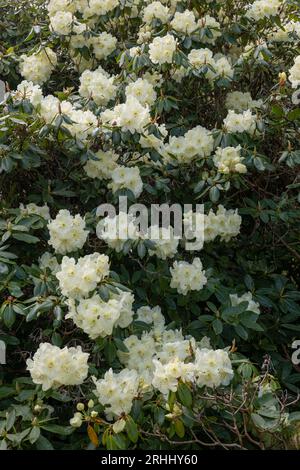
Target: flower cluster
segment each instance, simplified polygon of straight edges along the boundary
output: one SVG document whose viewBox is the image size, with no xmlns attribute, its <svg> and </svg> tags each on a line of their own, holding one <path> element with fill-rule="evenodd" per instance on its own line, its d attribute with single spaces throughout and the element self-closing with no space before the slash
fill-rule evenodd
<svg viewBox="0 0 300 470">
<path fill-rule="evenodd" d="M 80 78 L 80 83 L 79 94 L 84 97 L 93 99 L 97 105 L 105 105 L 114 98 L 116 94 L 117 88 L 114 84 L 114 78 L 109 76 L 109 74 L 104 71 L 102 67 L 98 67 L 95 71 L 88 70 L 84 71 Z"/>
<path fill-rule="evenodd" d="M 98 380 L 94 379 L 94 381 L 96 388 L 94 392 L 100 402 L 105 408 L 105 412 L 109 418 L 118 417 L 123 413 L 127 414 L 131 411 L 133 399 L 138 396 L 139 382 L 139 378 L 137 372 L 134 370 L 123 369 L 120 373 L 114 373 L 112 369 L 109 369 L 105 374 L 103 379 Z"/>
<path fill-rule="evenodd" d="M 248 110 L 241 113 L 237 113 L 233 110 L 229 110 L 227 115 L 223 122 L 226 129 L 229 133 L 239 133 L 246 132 L 250 134 L 254 133 L 256 129 L 256 116 L 251 113 L 251 110 Z"/>
<path fill-rule="evenodd" d="M 85 297 L 96 288 L 97 284 L 109 275 L 109 260 L 108 256 L 101 254 L 95 252 L 95 253 L 83 257 L 78 259 L 77 264 L 74 258 L 70 258 L 65 256 L 63 257 L 60 269 L 56 276 L 59 281 L 60 288 L 63 295 L 70 298 L 76 298 Z"/>
<path fill-rule="evenodd" d="M 121 292 L 114 298 L 110 299 L 105 303 L 98 294 L 94 294 L 91 298 L 85 299 L 80 299 L 77 306 L 75 299 L 68 299 L 69 312 L 65 318 L 71 318 L 78 327 L 88 334 L 91 339 L 95 339 L 98 337 L 104 337 L 112 334 L 113 328 L 119 326 L 123 328 L 127 327 L 132 321 L 133 314 L 132 305 L 134 299 L 133 295 L 127 292 Z"/>
<path fill-rule="evenodd" d="M 51 220 L 48 224 L 48 228 L 50 237 L 49 243 L 57 253 L 64 254 L 81 249 L 86 241 L 89 232 L 85 228 L 85 221 L 79 214 L 72 216 L 68 210 L 62 208 L 58 213 L 55 219 Z"/>
<path fill-rule="evenodd" d="M 21 61 L 20 66 L 20 70 L 21 74 L 27 81 L 31 81 L 35 84 L 42 84 L 48 80 L 52 72 L 57 64 L 57 57 L 55 53 L 48 47 L 47 47 L 32 55 L 28 56 L 24 54 L 20 57 Z"/>
<path fill-rule="evenodd" d="M 202 261 L 198 258 L 194 258 L 193 262 L 189 263 L 184 261 L 175 261 L 172 268 L 170 268 L 171 276 L 171 281 L 170 286 L 178 291 L 179 294 L 186 295 L 190 291 L 197 290 L 195 291 L 201 290 L 206 283 L 207 283 L 207 279 L 203 270 Z"/>
<path fill-rule="evenodd" d="M 51 388 L 58 388 L 63 385 L 79 385 L 84 381 L 88 373 L 88 365 L 87 363 L 89 354 L 83 352 L 80 346 L 60 349 L 59 347 L 46 343 L 41 343 L 33 358 L 27 360 L 27 367 L 35 384 L 41 384 L 44 391 L 45 391 Z"/>
<path fill-rule="evenodd" d="M 25 206 L 21 203 L 19 208 L 22 215 L 26 216 L 27 215 L 37 215 L 41 217 L 46 220 L 50 220 L 50 213 L 49 208 L 47 204 L 42 205 L 44 206 L 39 206 L 34 203 L 30 203 Z"/>
<path fill-rule="evenodd" d="M 247 167 L 242 163 L 242 159 L 240 154 L 241 148 L 240 146 L 236 147 L 217 148 L 215 154 L 213 158 L 214 163 L 220 173 L 227 174 L 236 172 L 239 173 L 247 173 Z"/>
</svg>

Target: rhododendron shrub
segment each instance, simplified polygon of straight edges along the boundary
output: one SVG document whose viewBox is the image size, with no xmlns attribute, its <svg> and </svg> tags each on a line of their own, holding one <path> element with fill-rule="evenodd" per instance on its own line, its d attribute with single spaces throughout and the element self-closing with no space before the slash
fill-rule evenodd
<svg viewBox="0 0 300 470">
<path fill-rule="evenodd" d="M 0 78 L 6 84 L 0 105 L 0 363 L 0 449 L 171 449 L 175 448 L 276 449 L 299 447 L 299 316 L 300 143 L 300 8 L 297 0 L 159 0 L 60 0 L 1 1 Z M 116 212 L 103 211 L 104 204 Z"/>
</svg>

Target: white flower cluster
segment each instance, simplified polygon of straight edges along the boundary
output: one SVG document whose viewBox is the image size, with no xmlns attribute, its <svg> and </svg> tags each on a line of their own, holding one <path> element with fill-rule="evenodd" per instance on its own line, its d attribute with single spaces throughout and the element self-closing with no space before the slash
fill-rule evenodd
<svg viewBox="0 0 300 470">
<path fill-rule="evenodd" d="M 230 294 L 230 298 L 232 306 L 237 306 L 241 303 L 244 302 L 248 302 L 247 311 L 249 311 L 253 312 L 257 314 L 260 314 L 260 307 L 259 303 L 255 302 L 253 299 L 251 292 L 247 292 L 240 296 L 236 294 Z"/>
<path fill-rule="evenodd" d="M 50 26 L 52 30 L 56 33 L 60 35 L 68 35 L 70 34 L 72 30 L 73 20 L 73 14 L 69 11 L 57 11 L 54 15 L 50 17 Z"/>
<path fill-rule="evenodd" d="M 117 252 L 121 252 L 122 251 L 127 240 L 135 240 L 139 239 L 140 235 L 137 228 L 134 218 L 124 212 L 121 212 L 113 218 L 108 216 L 103 219 L 97 224 L 96 231 L 98 238 L 105 240 L 109 247 L 113 249 Z"/>
<path fill-rule="evenodd" d="M 289 71 L 289 79 L 292 84 L 293 89 L 294 88 L 297 88 L 300 84 L 300 55 L 298 55 L 294 60 L 294 64 Z"/>
<path fill-rule="evenodd" d="M 21 60 L 20 65 L 20 73 L 27 81 L 31 81 L 35 84 L 42 84 L 48 80 L 52 72 L 55 68 L 57 64 L 57 57 L 55 53 L 48 47 L 42 49 L 38 52 L 32 55 L 28 56 L 24 54 L 20 57 Z"/>
<path fill-rule="evenodd" d="M 67 297 L 77 299 L 81 297 L 85 297 L 96 288 L 98 283 L 108 276 L 109 272 L 109 258 L 105 255 L 96 252 L 90 255 L 87 255 L 78 259 L 77 264 L 74 258 L 70 258 L 65 256 L 63 257 L 60 269 L 56 276 L 59 281 L 60 288 L 63 295 Z"/>
<path fill-rule="evenodd" d="M 176 289 L 179 294 L 186 295 L 190 291 L 197 291 L 201 290 L 207 282 L 207 278 L 206 278 L 202 263 L 200 258 L 194 258 L 193 262 L 189 263 L 184 261 L 175 261 L 173 265 L 170 269 L 171 275 L 171 280 L 170 287 Z"/>
<path fill-rule="evenodd" d="M 237 112 L 247 111 L 248 109 L 259 108 L 262 106 L 262 100 L 253 100 L 250 93 L 246 92 L 235 91 L 227 94 L 225 104 L 227 109 L 236 111 Z"/>
<path fill-rule="evenodd" d="M 126 93 L 126 97 L 131 96 L 138 100 L 141 105 L 144 106 L 148 105 L 149 106 L 153 105 L 157 97 L 154 87 L 147 79 L 138 78 L 137 80 L 127 85 L 125 92 Z"/>
<path fill-rule="evenodd" d="M 173 19 L 170 24 L 173 29 L 178 32 L 188 35 L 192 33 L 193 33 L 198 26 L 196 22 L 195 16 L 193 12 L 189 10 L 185 10 L 184 12 L 176 12 Z"/>
<path fill-rule="evenodd" d="M 103 379 L 97 380 L 94 377 L 94 381 L 96 388 L 94 392 L 100 402 L 105 408 L 105 412 L 110 420 L 114 417 L 118 417 L 124 413 L 129 414 L 131 410 L 134 398 L 138 396 L 139 382 L 139 378 L 137 372 L 134 370 L 123 369 L 120 373 L 114 373 L 112 369 L 109 369 L 105 374 Z"/>
<path fill-rule="evenodd" d="M 111 188 L 114 193 L 119 190 L 123 189 L 127 189 L 131 190 L 135 197 L 138 198 L 143 190 L 143 183 L 140 174 L 139 167 L 129 167 L 119 166 L 113 170 L 111 174 L 111 183 L 108 184 L 108 187 Z"/>
<path fill-rule="evenodd" d="M 194 212 L 190 211 L 184 213 L 184 231 L 186 240 L 190 241 L 189 250 L 202 250 L 204 242 L 208 242 L 212 241 L 219 236 L 222 241 L 228 242 L 232 238 L 239 234 L 242 220 L 238 213 L 237 209 L 235 210 L 227 210 L 221 205 L 219 205 L 216 213 L 211 209 L 208 214 L 203 214 L 199 212 Z"/>
<path fill-rule="evenodd" d="M 97 293 L 90 298 L 86 299 L 80 299 L 78 304 L 78 306 L 73 298 L 68 300 L 69 312 L 65 318 L 71 318 L 77 326 L 81 328 L 84 332 L 88 334 L 91 339 L 95 339 L 99 337 L 104 337 L 112 334 L 113 328 L 119 326 L 122 328 L 126 328 L 132 321 L 133 313 L 132 306 L 134 299 L 133 295 L 128 292 L 121 292 L 114 298 L 110 299 L 105 303 Z"/>
<path fill-rule="evenodd" d="M 94 154 L 97 159 L 89 159 L 85 165 L 84 169 L 88 177 L 92 178 L 105 179 L 110 179 L 112 173 L 118 166 L 117 162 L 119 155 L 112 150 L 102 151 L 104 150 L 100 150 Z"/>
<path fill-rule="evenodd" d="M 290 20 L 285 24 L 282 24 L 280 28 L 279 27 L 277 28 L 269 34 L 268 39 L 272 42 L 292 42 L 294 41 L 294 37 L 300 38 L 300 21 L 296 21 Z"/>
<path fill-rule="evenodd" d="M 108 125 L 111 127 L 120 127 L 124 132 L 129 131 L 132 133 L 137 132 L 142 133 L 144 129 L 150 122 L 150 117 L 149 108 L 142 106 L 138 100 L 133 96 L 127 96 L 126 102 L 115 106 L 112 110 L 108 109 L 101 113 L 101 118 L 104 125 Z"/>
<path fill-rule="evenodd" d="M 253 20 L 257 21 L 266 17 L 269 18 L 278 14 L 278 10 L 279 8 L 282 4 L 282 0 L 257 0 L 252 3 L 247 11 L 245 16 Z"/>
<path fill-rule="evenodd" d="M 80 78 L 79 94 L 86 98 L 92 98 L 98 106 L 99 105 L 104 106 L 116 96 L 117 88 L 114 84 L 114 77 L 110 77 L 108 73 L 104 71 L 102 67 L 98 67 L 95 71 L 88 70 L 84 71 Z"/>
<path fill-rule="evenodd" d="M 18 102 L 24 100 L 29 100 L 31 104 L 35 107 L 36 107 L 40 104 L 43 97 L 42 91 L 39 85 L 34 85 L 32 81 L 23 80 L 17 87 L 17 90 L 12 93 L 13 101 Z"/>
<path fill-rule="evenodd" d="M 48 228 L 50 236 L 49 244 L 53 247 L 56 253 L 63 254 L 81 249 L 86 241 L 89 232 L 85 228 L 85 221 L 79 214 L 72 216 L 68 210 L 62 208 L 58 213 L 55 219 L 48 222 Z"/>
<path fill-rule="evenodd" d="M 198 22 L 198 27 L 205 28 L 209 30 L 210 34 L 206 34 L 201 38 L 201 42 L 208 44 L 215 44 L 216 40 L 222 35 L 221 30 L 220 23 L 213 17 L 209 15 L 205 15 L 205 16 L 199 19 Z"/>
<path fill-rule="evenodd" d="M 248 110 L 241 113 L 237 113 L 233 110 L 229 110 L 227 115 L 223 122 L 226 129 L 229 133 L 239 133 L 246 132 L 250 134 L 254 133 L 256 129 L 256 116 L 251 113 L 251 110 Z"/>
<path fill-rule="evenodd" d="M 78 11 L 83 14 L 84 18 L 89 18 L 94 16 L 98 17 L 106 14 L 111 11 L 119 5 L 119 0 L 94 0 L 84 1 L 80 0 L 76 2 Z"/>
<path fill-rule="evenodd" d="M 39 113 L 44 121 L 48 124 L 52 124 L 58 115 L 66 115 L 71 121 L 71 123 L 64 122 L 64 127 L 68 129 L 72 136 L 79 140 L 85 140 L 88 136 L 92 134 L 97 127 L 98 122 L 96 116 L 89 110 L 75 109 L 69 101 L 61 101 L 52 95 L 49 95 L 42 99 Z"/>
<path fill-rule="evenodd" d="M 149 46 L 149 55 L 151 60 L 153 64 L 157 64 L 161 65 L 167 63 L 172 63 L 173 59 L 174 52 L 176 51 L 177 44 L 177 40 L 170 33 L 165 36 L 161 37 L 155 37 Z"/>
<path fill-rule="evenodd" d="M 117 43 L 117 38 L 112 35 L 111 34 L 106 32 L 102 32 L 97 36 L 92 37 L 90 40 L 90 44 L 92 45 L 94 54 L 95 56 L 98 60 L 102 60 L 106 58 L 116 49 Z"/>
<path fill-rule="evenodd" d="M 224 174 L 235 173 L 247 173 L 247 168 L 242 162 L 243 159 L 240 154 L 241 150 L 240 146 L 234 147 L 217 148 L 213 157 L 213 161 L 219 172 Z"/>
<path fill-rule="evenodd" d="M 155 255 L 159 258 L 163 260 L 174 257 L 177 252 L 179 242 L 179 238 L 175 237 L 173 227 L 169 226 L 168 228 L 153 225 L 149 227 L 149 228 L 145 238 L 146 238 L 154 242 L 155 246 L 149 250 L 149 255 Z"/>
<path fill-rule="evenodd" d="M 164 147 L 163 157 L 165 162 L 169 162 L 183 164 L 189 163 L 196 157 L 203 158 L 207 157 L 212 153 L 214 140 L 210 131 L 201 126 L 197 126 L 189 131 L 183 136 L 177 137 L 174 136 L 170 137 L 169 142 Z"/>
<path fill-rule="evenodd" d="M 163 5 L 160 1 L 156 1 L 152 2 L 144 8 L 143 13 L 143 22 L 150 24 L 154 19 L 158 19 L 159 20 L 164 24 L 168 22 L 169 16 L 169 11 L 167 7 Z"/>
<path fill-rule="evenodd" d="M 222 349 L 217 350 L 203 349 L 197 349 L 195 357 L 195 374 L 196 384 L 201 387 L 203 386 L 212 387 L 218 387 L 222 385 L 228 386 L 233 377 L 233 372 L 231 362 L 228 353 Z"/>
<path fill-rule="evenodd" d="M 79 385 L 83 383 L 88 373 L 88 365 L 87 363 L 89 354 L 83 352 L 80 346 L 60 349 L 59 347 L 46 343 L 41 343 L 38 349 L 32 359 L 28 359 L 26 363 L 31 376 L 34 383 L 42 385 L 42 389 L 45 391 L 51 388 L 58 388 L 64 385 Z"/>
<path fill-rule="evenodd" d="M 204 216 L 204 241 L 211 241 L 219 236 L 222 241 L 228 242 L 232 238 L 239 234 L 242 220 L 241 216 L 238 214 L 238 210 L 226 209 L 220 204 L 215 214 L 211 209 L 208 214 Z"/>
<path fill-rule="evenodd" d="M 60 267 L 60 266 L 55 256 L 48 252 L 44 252 L 42 256 L 39 259 L 39 265 L 40 269 L 49 269 L 52 273 L 54 275 L 59 271 Z"/>
<path fill-rule="evenodd" d="M 21 214 L 25 216 L 28 215 L 37 215 L 41 217 L 46 220 L 50 220 L 50 215 L 49 208 L 47 204 L 42 205 L 44 206 L 39 206 L 34 203 L 30 203 L 25 206 L 22 204 L 19 206 Z"/>
<path fill-rule="evenodd" d="M 164 318 L 158 306 L 152 308 L 145 306 L 138 309 L 137 314 L 138 320 L 148 324 L 153 323 L 153 329 L 148 332 L 144 332 L 140 338 L 134 335 L 130 336 L 123 341 L 129 352 L 118 351 L 119 359 L 127 369 L 136 371 L 140 379 L 141 390 L 151 387 L 160 391 L 163 395 L 167 396 L 170 390 L 176 392 L 179 380 L 200 386 L 217 387 L 221 385 L 228 385 L 234 375 L 228 353 L 224 350 L 209 350 L 202 342 L 198 345 L 193 337 L 183 337 L 181 330 L 166 330 L 164 323 Z"/>
</svg>

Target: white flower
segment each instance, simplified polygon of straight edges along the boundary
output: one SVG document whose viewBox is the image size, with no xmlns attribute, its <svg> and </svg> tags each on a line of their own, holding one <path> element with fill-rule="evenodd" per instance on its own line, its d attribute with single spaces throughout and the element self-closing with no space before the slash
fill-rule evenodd
<svg viewBox="0 0 300 470">
<path fill-rule="evenodd" d="M 239 234 L 242 220 L 240 215 L 238 214 L 238 210 L 227 210 L 220 204 L 216 213 L 211 210 L 208 215 L 205 215 L 204 226 L 204 237 L 205 241 L 209 241 L 213 240 L 218 236 L 220 236 L 221 241 L 229 242 L 228 241 Z"/>
<path fill-rule="evenodd" d="M 15 102 L 16 101 L 29 100 L 31 104 L 35 107 L 36 107 L 40 104 L 43 97 L 42 92 L 42 91 L 39 85 L 35 85 L 30 81 L 24 80 L 17 86 L 17 90 L 13 92 L 12 91 L 12 95 Z"/>
<path fill-rule="evenodd" d="M 214 44 L 217 38 L 221 36 L 220 25 L 220 23 L 214 18 L 209 15 L 205 15 L 205 16 L 199 19 L 197 23 L 197 27 L 204 28 L 208 28 L 211 34 L 211 37 L 207 35 L 205 35 L 201 38 L 201 42 L 204 43 L 210 44 Z"/>
<path fill-rule="evenodd" d="M 57 64 L 57 57 L 55 53 L 48 47 L 42 49 L 38 52 L 34 54 L 29 56 L 25 55 L 21 55 L 20 70 L 21 74 L 27 81 L 31 81 L 35 84 L 42 84 L 48 80 L 52 72 Z"/>
<path fill-rule="evenodd" d="M 100 15 L 104 15 L 109 12 L 111 11 L 119 5 L 119 0 L 89 0 L 88 2 L 84 2 L 84 3 L 79 2 L 79 5 L 78 10 L 82 12 L 84 18 L 89 18 L 93 16 L 99 17 Z"/>
<path fill-rule="evenodd" d="M 117 87 L 114 84 L 114 77 L 110 77 L 100 66 L 97 70 L 93 71 L 88 70 L 84 71 L 80 78 L 80 84 L 79 91 L 80 95 L 86 98 L 92 98 L 96 104 L 101 105 L 105 105 L 116 96 Z"/>
<path fill-rule="evenodd" d="M 161 312 L 161 308 L 158 306 L 156 306 L 152 308 L 149 306 L 141 306 L 136 312 L 137 316 L 137 320 L 148 324 L 152 324 L 152 322 L 155 327 L 163 327 L 165 322 L 165 319 Z"/>
<path fill-rule="evenodd" d="M 201 349 L 196 349 L 194 368 L 195 379 L 198 386 L 218 387 L 221 385 L 228 385 L 233 377 L 232 365 L 227 352 L 221 349 L 217 350 Z"/>
<path fill-rule="evenodd" d="M 94 382 L 96 386 L 95 394 L 102 405 L 105 406 L 105 411 L 108 417 L 119 417 L 124 413 L 129 414 L 131 410 L 133 399 L 138 395 L 139 379 L 137 372 L 134 370 L 123 369 L 120 373 L 114 373 L 112 369 L 109 369 L 105 374 L 103 379 L 97 381 L 94 377 Z"/>
<path fill-rule="evenodd" d="M 226 100 L 225 104 L 227 109 L 230 109 L 235 111 L 240 112 L 250 109 L 257 108 L 261 107 L 262 103 L 262 100 L 253 100 L 250 93 L 248 92 L 243 93 L 243 92 L 238 91 L 234 91 L 227 94 Z"/>
<path fill-rule="evenodd" d="M 73 417 L 73 418 L 70 419 L 70 425 L 75 428 L 77 428 L 81 427 L 83 421 L 82 417 L 83 418 L 82 414 L 80 412 L 76 412 Z"/>
<path fill-rule="evenodd" d="M 250 5 L 248 10 L 247 11 L 245 16 L 256 21 L 257 21 L 265 17 L 269 17 L 278 15 L 278 10 L 282 2 L 282 0 L 256 0 Z"/>
<path fill-rule="evenodd" d="M 151 61 L 155 64 L 172 63 L 173 59 L 173 55 L 176 49 L 177 45 L 177 41 L 172 35 L 168 34 L 163 37 L 158 37 L 154 38 L 152 42 L 149 46 L 149 54 Z"/>
<path fill-rule="evenodd" d="M 227 115 L 223 122 L 224 122 L 224 125 L 229 133 L 237 133 L 246 132 L 250 134 L 253 134 L 256 128 L 256 116 L 252 114 L 250 110 L 245 111 L 239 114 L 232 110 L 229 110 Z"/>
<path fill-rule="evenodd" d="M 58 98 L 52 95 L 49 95 L 44 98 L 42 98 L 39 112 L 41 117 L 47 124 L 51 124 L 59 114 L 70 115 L 73 109 L 72 104 L 65 100 L 61 102 Z"/>
<path fill-rule="evenodd" d="M 65 256 L 63 257 L 60 269 L 56 276 L 59 281 L 60 288 L 63 295 L 67 297 L 76 299 L 86 296 L 98 286 L 96 285 L 109 275 L 109 259 L 106 255 L 95 252 L 91 255 L 87 255 L 81 258 L 79 258 L 77 264 L 74 258 L 70 258 Z"/>
<path fill-rule="evenodd" d="M 146 80 L 139 77 L 135 82 L 130 83 L 125 90 L 126 97 L 132 96 L 138 100 L 142 106 L 149 105 L 149 106 L 153 105 L 156 99 L 157 95 L 154 89 L 153 85 Z"/>
<path fill-rule="evenodd" d="M 260 314 L 260 307 L 259 303 L 255 302 L 252 297 L 252 293 L 251 292 L 247 292 L 240 296 L 236 294 L 230 294 L 230 298 L 232 306 L 236 306 L 243 302 L 248 302 L 248 305 L 246 310 L 249 311 L 253 312 L 257 314 Z"/>
<path fill-rule="evenodd" d="M 95 56 L 98 60 L 101 60 L 106 58 L 116 49 L 117 43 L 117 38 L 106 32 L 102 32 L 99 36 L 95 36 L 91 38 L 90 43 L 92 45 Z"/>
<path fill-rule="evenodd" d="M 169 15 L 169 11 L 167 7 L 163 5 L 160 1 L 154 1 L 145 7 L 143 11 L 143 22 L 148 23 L 146 24 L 151 24 L 152 20 L 155 19 L 159 19 L 163 24 L 168 22 Z"/>
<path fill-rule="evenodd" d="M 59 271 L 60 267 L 60 266 L 55 256 L 51 255 L 49 252 L 45 252 L 39 259 L 39 265 L 41 269 L 44 269 L 49 268 L 53 275 L 54 275 Z"/>
<path fill-rule="evenodd" d="M 108 109 L 101 113 L 101 117 L 103 124 L 107 124 L 110 126 L 116 126 L 120 127 L 124 132 L 129 131 L 132 133 L 138 132 L 141 133 L 144 131 L 144 127 L 150 123 L 150 117 L 149 108 L 142 106 L 138 100 L 133 96 L 129 95 L 125 103 L 115 106 L 115 108 L 111 110 Z"/>
<path fill-rule="evenodd" d="M 70 34 L 72 30 L 73 16 L 71 12 L 67 11 L 58 11 L 54 14 L 55 15 L 50 17 L 50 24 L 53 31 L 58 34 L 63 35 L 68 35 Z"/>
<path fill-rule="evenodd" d="M 50 220 L 50 215 L 49 208 L 47 204 L 42 205 L 44 206 L 39 206 L 34 203 L 30 203 L 25 206 L 22 204 L 19 206 L 21 214 L 25 216 L 28 215 L 34 215 L 32 214 L 38 215 L 42 218 L 46 220 Z"/>
<path fill-rule="evenodd" d="M 289 71 L 289 79 L 292 84 L 293 89 L 294 88 L 297 88 L 300 84 L 300 55 L 298 55 L 294 60 L 294 64 Z"/>
<path fill-rule="evenodd" d="M 143 184 L 142 180 L 140 176 L 140 172 L 138 167 L 127 167 L 119 166 L 114 170 L 112 171 L 111 176 L 112 182 L 107 186 L 115 192 L 121 189 L 127 189 L 131 190 L 135 197 L 138 198 L 143 190 Z"/>
<path fill-rule="evenodd" d="M 196 68 L 200 68 L 206 65 L 209 65 L 214 66 L 213 52 L 209 49 L 205 48 L 200 48 L 202 49 L 192 49 L 188 55 L 188 59 L 192 65 L 192 66 Z"/>
<path fill-rule="evenodd" d="M 48 224 L 48 228 L 50 236 L 49 244 L 53 247 L 56 253 L 63 254 L 77 250 L 83 247 L 88 235 L 88 231 L 85 228 L 85 221 L 78 213 L 76 216 L 72 216 L 68 210 L 63 209 L 59 211 L 55 219 L 51 220 Z"/>
<path fill-rule="evenodd" d="M 172 268 L 170 268 L 171 276 L 172 276 L 170 286 L 173 288 L 177 289 L 178 293 L 185 295 L 192 290 L 201 290 L 207 282 L 207 279 L 205 275 L 205 271 L 202 270 L 203 268 L 200 258 L 194 258 L 193 262 L 189 263 L 184 261 L 175 261 Z"/>
<path fill-rule="evenodd" d="M 214 139 L 210 131 L 201 126 L 197 126 L 190 130 L 183 136 L 177 137 L 173 136 L 169 138 L 169 143 L 165 145 L 163 157 L 166 163 L 170 162 L 180 164 L 190 163 L 195 157 L 204 158 L 210 155 L 213 150 Z"/>
<path fill-rule="evenodd" d="M 181 361 L 177 358 L 176 358 L 164 364 L 157 360 L 153 360 L 155 368 L 152 383 L 153 387 L 157 389 L 164 395 L 168 395 L 169 391 L 177 392 L 178 384 L 179 379 L 184 380 L 182 381 L 192 382 L 193 378 L 193 372 L 194 366 L 190 363 L 185 363 Z"/>
<path fill-rule="evenodd" d="M 98 337 L 103 337 L 111 335 L 114 327 L 120 325 L 121 316 L 125 301 L 124 297 L 120 296 L 116 298 L 110 299 L 106 302 L 103 301 L 97 293 L 89 299 L 80 299 L 77 305 L 74 299 L 69 299 L 68 303 L 69 307 L 69 312 L 66 316 L 66 318 L 71 318 L 78 327 L 88 334 L 91 339 L 95 339 Z M 131 323 L 133 312 L 131 312 L 131 316 L 126 323 L 126 326 Z M 130 295 L 130 293 L 125 293 Z"/>
<path fill-rule="evenodd" d="M 220 173 L 228 174 L 236 172 L 239 173 L 247 173 L 247 168 L 242 162 L 243 159 L 240 154 L 241 148 L 240 146 L 234 147 L 217 148 L 215 154 L 213 158 L 214 163 Z"/>
<path fill-rule="evenodd" d="M 74 13 L 75 13 L 76 9 L 76 4 L 77 3 L 72 0 L 50 0 L 48 4 L 47 5 L 47 9 L 49 13 L 49 16 L 53 16 L 59 11 L 68 11 Z"/>
<path fill-rule="evenodd" d="M 152 248 L 148 250 L 150 255 L 155 255 L 159 258 L 164 260 L 168 258 L 172 258 L 177 252 L 179 242 L 179 238 L 174 236 L 174 232 L 173 227 L 169 226 L 168 228 L 153 225 L 149 227 L 148 232 L 146 238 L 153 241 L 156 245 Z"/>
<path fill-rule="evenodd" d="M 94 154 L 97 159 L 89 159 L 85 165 L 84 169 L 86 173 L 90 178 L 107 179 L 111 178 L 111 175 L 114 169 L 118 167 L 117 161 L 119 157 L 113 150 L 104 151 L 100 150 Z"/>
<path fill-rule="evenodd" d="M 35 384 L 41 384 L 43 391 L 45 391 L 51 388 L 58 388 L 63 385 L 80 385 L 86 379 L 88 372 L 88 365 L 87 363 L 89 354 L 83 352 L 80 346 L 69 348 L 65 347 L 61 349 L 48 343 L 41 343 L 33 358 L 26 361 L 27 367 Z"/>
<path fill-rule="evenodd" d="M 138 231 L 137 227 L 135 223 L 135 219 L 129 215 L 125 212 L 121 212 L 113 218 L 108 216 L 103 219 L 97 224 L 96 231 L 98 238 L 105 240 L 109 247 L 113 249 L 117 252 L 121 252 L 127 240 L 137 240 L 140 235 Z"/>
<path fill-rule="evenodd" d="M 176 12 L 173 19 L 170 24 L 171 26 L 175 31 L 180 32 L 187 35 L 191 34 L 197 27 L 196 21 L 195 20 L 195 16 L 193 12 L 189 10 L 185 10 L 183 13 L 179 12 Z"/>
</svg>

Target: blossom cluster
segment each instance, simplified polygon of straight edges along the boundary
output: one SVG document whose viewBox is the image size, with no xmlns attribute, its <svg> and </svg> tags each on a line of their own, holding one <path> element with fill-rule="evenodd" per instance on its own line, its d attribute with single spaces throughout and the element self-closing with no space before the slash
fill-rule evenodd
<svg viewBox="0 0 300 470">
<path fill-rule="evenodd" d="M 70 348 L 66 347 L 62 349 L 49 343 L 41 343 L 33 358 L 27 360 L 27 369 L 30 373 L 34 383 L 42 385 L 42 389 L 45 391 L 51 388 L 58 388 L 63 385 L 80 385 L 84 381 L 88 374 L 88 366 L 87 361 L 90 354 L 83 352 L 80 346 Z"/>
</svg>

